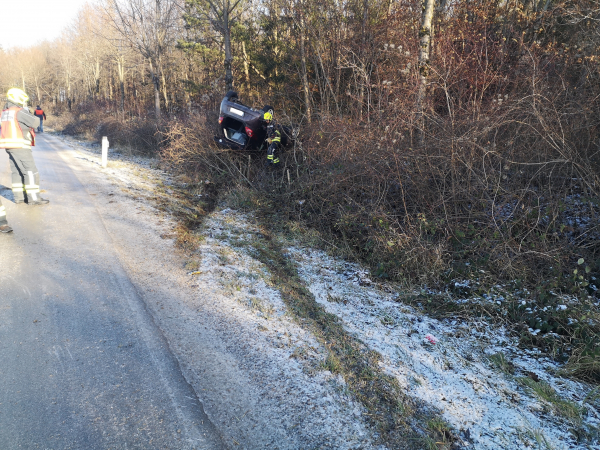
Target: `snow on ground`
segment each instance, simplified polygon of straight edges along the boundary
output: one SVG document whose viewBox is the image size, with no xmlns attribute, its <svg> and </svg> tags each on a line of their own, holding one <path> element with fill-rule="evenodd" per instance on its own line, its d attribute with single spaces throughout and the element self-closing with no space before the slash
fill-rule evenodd
<svg viewBox="0 0 600 450">
<path fill-rule="evenodd" d="M 242 307 L 231 312 L 238 316 L 238 321 L 250 325 L 252 329 L 257 330 L 252 344 L 256 353 L 269 358 L 271 372 L 263 376 L 279 381 L 280 385 L 270 387 L 275 392 L 279 392 L 283 384 L 285 390 L 284 395 L 292 395 L 304 405 L 314 411 L 314 417 L 293 417 L 298 410 L 280 411 L 292 425 L 302 423 L 303 433 L 314 434 L 315 441 L 320 441 L 324 445 L 323 436 L 330 435 L 335 443 L 326 444 L 339 449 L 368 448 L 385 448 L 372 444 L 373 433 L 367 429 L 362 417 L 366 410 L 345 392 L 345 383 L 343 379 L 319 367 L 326 356 L 326 351 L 316 339 L 293 320 L 279 293 L 270 283 L 270 274 L 265 266 L 247 253 L 247 243 L 255 239 L 260 232 L 244 214 L 225 208 L 214 212 L 205 222 L 203 232 L 204 239 L 198 250 L 202 257 L 199 267 L 190 272 L 199 291 L 205 295 L 210 292 L 213 300 L 226 307 L 236 304 Z"/>
<path fill-rule="evenodd" d="M 568 422 L 551 413 L 546 405 L 528 395 L 512 377 L 501 374 L 489 363 L 488 356 L 503 352 L 522 374 L 533 373 L 556 389 L 561 397 L 580 403 L 590 390 L 589 386 L 566 379 L 556 377 L 551 374 L 558 366 L 549 359 L 535 353 L 519 350 L 514 339 L 507 336 L 503 329 L 491 329 L 487 323 L 442 322 L 427 317 L 412 308 L 402 304 L 393 289 L 382 289 L 371 282 L 366 272 L 358 266 L 335 260 L 320 251 L 290 247 L 290 252 L 298 263 L 301 276 L 319 303 L 329 312 L 341 318 L 347 330 L 383 356 L 383 368 L 398 379 L 410 394 L 439 409 L 447 421 L 458 431 L 464 446 L 480 449 L 538 448 L 540 442 L 546 441 L 549 448 L 557 449 L 578 448 L 599 448 L 585 445 L 578 447 L 570 431 L 572 427 Z M 585 420 L 589 426 L 599 426 L 600 413 L 590 405 L 586 405 L 588 414 Z"/>
<path fill-rule="evenodd" d="M 299 274 L 319 304 L 342 320 L 348 332 L 382 355 L 382 369 L 396 377 L 409 394 L 438 409 L 460 438 L 460 448 L 479 449 L 512 449 L 531 448 L 560 449 L 585 448 L 600 449 L 598 445 L 578 445 L 570 430 L 574 427 L 554 412 L 553 408 L 521 388 L 515 377 L 531 375 L 549 383 L 563 399 L 583 405 L 591 386 L 553 375 L 557 365 L 539 353 L 518 349 L 516 341 L 502 329 L 491 329 L 489 324 L 457 320 L 437 321 L 402 303 L 398 286 L 375 284 L 361 266 L 332 258 L 321 251 L 296 246 L 286 249 L 298 266 Z M 280 421 L 280 429 L 272 435 L 280 438 L 280 448 L 377 449 L 377 435 L 363 419 L 364 408 L 350 397 L 341 378 L 323 369 L 322 364 L 327 351 L 293 319 L 276 288 L 270 284 L 270 275 L 266 267 L 252 256 L 249 245 L 259 234 L 252 217 L 224 207 L 211 214 L 204 224 L 198 260 L 183 273 L 191 289 L 191 299 L 179 307 L 185 322 L 174 323 L 172 308 L 151 310 L 170 341 L 192 339 L 174 330 L 188 328 L 193 332 L 192 322 L 206 320 L 198 314 L 222 314 L 213 322 L 224 328 L 219 335 L 227 349 L 256 383 L 257 400 L 251 405 L 253 414 L 263 415 L 246 424 L 244 416 L 236 415 L 235 432 L 248 436 L 237 448 L 259 448 L 250 428 Z M 129 162 L 112 163 L 105 172 L 116 185 L 126 186 L 139 202 L 152 197 L 152 186 L 160 179 L 168 188 L 173 182 L 166 173 L 151 169 L 147 159 L 130 157 Z M 192 382 L 218 425 L 223 412 L 219 410 L 219 386 L 202 386 L 200 381 Z M 186 370 L 199 371 L 198 355 L 194 355 L 194 341 L 171 342 L 179 359 Z M 490 363 L 489 357 L 501 351 L 515 366 L 515 376 L 504 374 Z M 585 403 L 584 426 L 600 426 L 600 413 L 591 404 Z M 98 165 L 98 148 L 91 152 L 78 150 L 83 163 Z M 162 270 L 177 271 L 175 267 L 165 266 Z M 148 207 L 147 214 L 158 214 Z"/>
</svg>

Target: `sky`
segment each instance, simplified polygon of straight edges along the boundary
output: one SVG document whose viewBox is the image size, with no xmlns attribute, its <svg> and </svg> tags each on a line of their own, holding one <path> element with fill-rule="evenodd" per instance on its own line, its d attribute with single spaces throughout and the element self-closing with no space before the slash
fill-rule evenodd
<svg viewBox="0 0 600 450">
<path fill-rule="evenodd" d="M 2 23 L 0 27 L 0 46 L 5 50 L 15 47 L 30 47 L 38 44 L 46 40 L 51 41 L 60 36 L 61 32 L 72 22 L 81 8 L 88 0 L 0 0 L 2 7 Z"/>
</svg>

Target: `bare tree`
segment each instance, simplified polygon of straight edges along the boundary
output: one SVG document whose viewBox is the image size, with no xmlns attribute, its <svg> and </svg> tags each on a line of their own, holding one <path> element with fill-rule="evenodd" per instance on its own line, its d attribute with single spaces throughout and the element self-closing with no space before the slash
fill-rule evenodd
<svg viewBox="0 0 600 450">
<path fill-rule="evenodd" d="M 75 55 L 87 87 L 87 94 L 90 99 L 97 99 L 100 95 L 101 75 L 105 68 L 105 64 L 108 59 L 109 54 L 109 50 L 107 41 L 101 37 L 102 31 L 102 22 L 101 11 L 88 4 L 81 9 L 71 29 L 70 33 L 71 39 L 75 45 Z"/>
<path fill-rule="evenodd" d="M 178 0 L 108 0 L 106 7 L 108 15 L 113 18 L 113 26 L 147 61 L 154 89 L 154 101 L 155 115 L 158 120 L 161 115 L 160 93 L 161 89 L 161 76 L 164 84 L 164 59 L 169 47 L 173 45 L 180 18 L 180 5 Z"/>
<path fill-rule="evenodd" d="M 57 67 L 63 88 L 63 96 L 67 103 L 69 109 L 71 109 L 74 96 L 74 82 L 76 67 L 76 59 L 74 53 L 74 46 L 64 34 L 56 47 L 54 57 L 57 61 Z"/>
</svg>

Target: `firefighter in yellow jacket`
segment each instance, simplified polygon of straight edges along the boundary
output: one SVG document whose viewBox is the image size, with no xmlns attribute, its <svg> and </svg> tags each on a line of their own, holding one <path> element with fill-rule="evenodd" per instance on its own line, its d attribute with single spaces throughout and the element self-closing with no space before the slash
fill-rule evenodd
<svg viewBox="0 0 600 450">
<path fill-rule="evenodd" d="M 281 142 L 281 135 L 278 124 L 275 123 L 273 119 L 273 114 L 270 112 L 265 112 L 263 115 L 263 122 L 265 127 L 267 139 L 266 140 L 269 145 L 267 151 L 267 156 L 268 164 L 275 166 L 279 164 L 279 159 L 278 155 Z"/>
<path fill-rule="evenodd" d="M 28 111 L 27 104 L 29 98 L 25 92 L 17 88 L 11 88 L 7 94 L 7 104 L 0 117 L 0 148 L 4 148 L 9 156 L 12 180 L 12 189 L 15 203 L 26 203 L 30 205 L 41 205 L 49 203 L 49 200 L 40 197 L 39 174 L 34 161 L 31 148 L 35 143 L 35 133 L 33 128 L 38 124 L 39 120 Z"/>
</svg>

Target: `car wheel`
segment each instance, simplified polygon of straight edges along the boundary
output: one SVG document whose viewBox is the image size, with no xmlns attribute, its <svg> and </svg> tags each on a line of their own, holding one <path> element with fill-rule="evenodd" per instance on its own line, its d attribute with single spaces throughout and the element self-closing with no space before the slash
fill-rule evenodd
<svg viewBox="0 0 600 450">
<path fill-rule="evenodd" d="M 238 93 L 232 90 L 230 91 L 228 91 L 225 97 L 228 98 L 238 98 Z"/>
<path fill-rule="evenodd" d="M 268 112 L 270 112 L 273 116 L 274 114 L 274 109 L 273 107 L 269 105 L 264 105 L 262 109 L 263 113 Z"/>
</svg>

